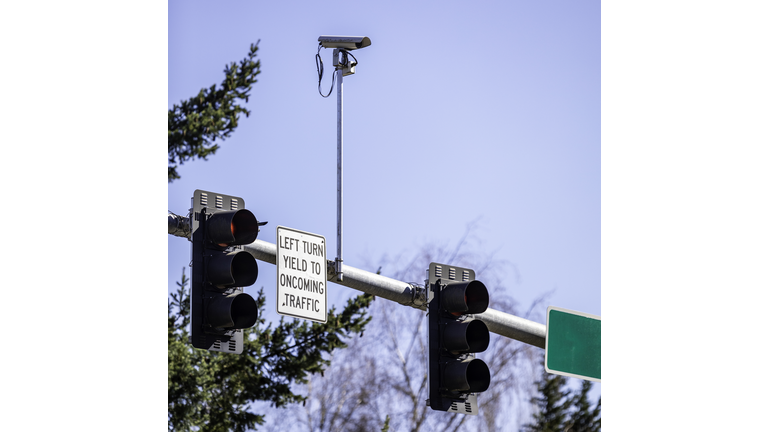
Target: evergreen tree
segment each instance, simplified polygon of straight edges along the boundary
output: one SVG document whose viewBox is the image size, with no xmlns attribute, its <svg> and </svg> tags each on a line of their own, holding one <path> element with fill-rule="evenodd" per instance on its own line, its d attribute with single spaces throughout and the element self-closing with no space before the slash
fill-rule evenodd
<svg viewBox="0 0 768 432">
<path fill-rule="evenodd" d="M 542 363 L 542 376 L 537 383 L 538 395 L 531 399 L 538 411 L 533 415 L 534 422 L 524 425 L 522 432 L 599 432 L 601 428 L 600 412 L 601 408 L 601 399 L 599 399 L 595 407 L 591 409 L 588 394 L 592 387 L 592 382 L 583 379 L 580 392 L 572 396 L 566 388 L 568 381 L 566 377 L 547 373 L 544 368 Z"/>
<path fill-rule="evenodd" d="M 335 349 L 347 347 L 343 340 L 355 334 L 361 334 L 370 318 L 365 314 L 373 296 L 364 294 L 348 300 L 346 307 L 338 314 L 333 307 L 329 312 L 326 324 L 310 323 L 303 320 L 280 321 L 276 327 L 264 326 L 265 320 L 260 318 L 254 327 L 244 330 L 244 351 L 239 355 L 211 352 L 193 348 L 189 341 L 190 303 L 187 291 L 188 278 L 182 271 L 182 279 L 169 301 L 168 324 L 168 430 L 175 431 L 223 432 L 228 431 L 244 432 L 264 423 L 264 416 L 253 412 L 250 403 L 257 401 L 267 401 L 278 407 L 305 400 L 304 396 L 293 393 L 292 384 L 305 383 L 310 374 L 321 373 L 330 362 L 325 357 Z M 261 289 L 256 300 L 259 310 L 259 317 L 263 317 L 265 298 Z"/>
<path fill-rule="evenodd" d="M 572 413 L 570 421 L 571 426 L 568 432 L 599 432 L 601 429 L 600 411 L 601 407 L 601 397 L 598 401 L 594 409 L 590 409 L 590 403 L 588 398 L 588 394 L 592 387 L 592 382 L 588 380 L 582 380 L 582 387 L 579 394 L 575 396 L 574 403 L 575 411 Z"/>
<path fill-rule="evenodd" d="M 542 374 L 541 378 L 537 383 L 538 396 L 534 396 L 531 400 L 538 410 L 533 417 L 534 423 L 530 423 L 525 425 L 522 430 L 524 432 L 560 432 L 564 431 L 569 419 L 568 411 L 574 401 L 569 397 L 570 391 L 566 389 L 567 381 L 565 377 L 547 373 L 542 366 Z"/>
<path fill-rule="evenodd" d="M 170 295 L 168 310 L 168 428 L 172 431 L 246 431 L 264 423 L 264 416 L 253 412 L 251 406 L 253 401 L 267 401 L 278 407 L 305 400 L 304 396 L 293 393 L 292 385 L 306 383 L 309 375 L 321 372 L 329 365 L 328 356 L 334 349 L 347 347 L 343 339 L 362 333 L 370 318 L 366 315 L 372 296 L 365 294 L 349 300 L 341 312 L 331 309 L 326 323 L 309 323 L 303 320 L 280 321 L 274 328 L 261 318 L 254 327 L 244 330 L 244 351 L 239 355 L 218 353 L 193 348 L 189 341 L 190 303 L 187 291 L 188 279 L 183 271 L 177 292 Z M 260 62 L 254 60 L 258 50 L 258 44 L 251 44 L 249 54 L 238 64 L 233 62 L 224 68 L 225 78 L 219 87 L 214 85 L 168 111 L 168 182 L 180 178 L 175 168 L 193 158 L 205 159 L 220 147 L 214 142 L 229 137 L 238 124 L 239 113 L 250 114 L 239 102 L 247 102 L 252 85 L 260 71 Z M 260 317 L 264 316 L 265 300 L 262 290 L 256 300 Z"/>
<path fill-rule="evenodd" d="M 247 57 L 238 64 L 233 62 L 224 68 L 225 77 L 220 86 L 212 85 L 209 89 L 204 88 L 195 96 L 174 106 L 168 112 L 168 183 L 180 178 L 176 168 L 187 160 L 198 158 L 206 160 L 208 156 L 214 154 L 219 147 L 215 142 L 217 138 L 221 140 L 228 138 L 238 125 L 239 114 L 244 113 L 247 118 L 251 112 L 237 102 L 243 101 L 247 103 L 252 85 L 257 81 L 256 77 L 260 72 L 260 61 L 254 61 L 258 50 L 258 42 L 251 45 Z"/>
</svg>

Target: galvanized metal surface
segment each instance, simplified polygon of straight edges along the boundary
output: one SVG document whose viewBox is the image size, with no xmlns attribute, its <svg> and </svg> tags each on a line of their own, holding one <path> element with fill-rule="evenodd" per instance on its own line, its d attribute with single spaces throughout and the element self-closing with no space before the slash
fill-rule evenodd
<svg viewBox="0 0 768 432">
<path fill-rule="evenodd" d="M 546 325 L 515 316 L 504 312 L 489 308 L 482 314 L 475 315 L 475 317 L 484 321 L 490 331 L 497 334 L 544 349 L 546 338 Z"/>
<path fill-rule="evenodd" d="M 400 281 L 348 266 L 344 270 L 344 279 L 340 282 L 336 277 L 335 262 L 327 259 L 328 281 L 364 292 L 421 310 L 426 310 L 426 291 L 423 287 Z M 515 316 L 504 312 L 489 308 L 484 313 L 475 315 L 475 318 L 481 319 L 488 327 L 491 332 L 534 346 L 544 349 L 546 338 L 546 325 Z M 253 243 L 243 246 L 244 250 L 248 252 L 258 260 L 276 265 L 277 245 L 257 239 Z M 178 223 L 185 224 L 171 217 L 169 212 L 169 234 L 181 237 L 185 237 L 183 230 L 177 229 Z"/>
<path fill-rule="evenodd" d="M 399 281 L 349 266 L 345 266 L 343 281 L 337 281 L 333 262 L 328 260 L 328 281 L 364 292 L 422 310 L 426 310 L 425 288 Z M 491 332 L 544 349 L 546 337 L 546 329 L 545 325 L 490 308 L 481 314 L 476 314 L 475 318 L 480 319 L 486 324 Z M 277 246 L 264 241 L 256 240 L 253 244 L 244 246 L 245 250 L 252 254 L 258 260 L 275 264 Z"/>
<path fill-rule="evenodd" d="M 189 218 L 177 215 L 169 211 L 168 214 L 168 232 L 169 234 L 181 237 L 189 238 L 191 233 L 191 227 L 189 222 Z"/>
<path fill-rule="evenodd" d="M 343 280 L 343 258 L 342 251 L 343 197 L 343 95 L 343 74 L 341 61 L 338 61 L 336 70 L 337 88 L 337 254 L 335 262 L 335 269 L 339 274 L 338 280 Z M 335 55 L 338 55 L 339 50 L 335 50 Z"/>
</svg>

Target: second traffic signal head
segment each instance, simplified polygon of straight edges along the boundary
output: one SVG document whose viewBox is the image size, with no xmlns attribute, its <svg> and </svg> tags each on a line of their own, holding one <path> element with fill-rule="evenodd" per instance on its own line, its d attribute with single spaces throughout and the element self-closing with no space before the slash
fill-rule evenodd
<svg viewBox="0 0 768 432">
<path fill-rule="evenodd" d="M 477 415 L 477 404 L 476 393 L 486 391 L 490 384 L 490 370 L 483 360 L 475 358 L 475 353 L 486 351 L 489 345 L 490 335 L 487 326 L 483 321 L 472 318 L 473 314 L 483 313 L 487 309 L 489 302 L 488 290 L 483 283 L 474 279 L 474 271 L 453 266 L 431 263 L 429 271 L 429 281 L 432 298 L 429 304 L 429 401 L 431 409 Z M 444 279 L 443 267 L 448 267 L 447 275 L 450 279 Z M 462 274 L 462 280 L 454 280 L 457 274 Z"/>
</svg>

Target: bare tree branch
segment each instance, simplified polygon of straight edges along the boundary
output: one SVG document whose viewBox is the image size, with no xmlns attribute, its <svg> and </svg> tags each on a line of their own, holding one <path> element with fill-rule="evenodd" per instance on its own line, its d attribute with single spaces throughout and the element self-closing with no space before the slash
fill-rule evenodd
<svg viewBox="0 0 768 432">
<path fill-rule="evenodd" d="M 492 335 L 489 349 L 477 356 L 486 362 L 491 372 L 491 385 L 487 391 L 479 394 L 480 416 L 469 416 L 433 411 L 426 404 L 428 393 L 425 317 L 423 312 L 386 301 L 372 303 L 370 310 L 373 319 L 366 329 L 365 338 L 355 337 L 349 343 L 349 348 L 336 353 L 324 376 L 314 376 L 310 385 L 305 386 L 308 401 L 301 413 L 304 418 L 302 425 L 310 431 L 341 431 L 380 430 L 388 414 L 390 418 L 390 430 L 416 431 L 427 430 L 477 430 L 496 431 L 509 430 L 529 418 L 530 396 L 535 390 L 535 365 L 538 360 L 536 348 L 498 335 Z M 494 308 L 518 315 L 517 304 L 509 294 L 510 272 L 514 281 L 520 280 L 515 266 L 497 259 L 494 252 L 485 251 L 473 236 L 478 224 L 477 220 L 470 223 L 457 245 L 431 244 L 371 263 L 368 268 L 381 268 L 382 273 L 399 280 L 409 280 L 423 285 L 429 262 L 447 262 L 475 269 L 477 277 L 488 287 Z M 542 306 L 543 299 L 537 299 L 526 311 L 527 316 L 536 313 Z"/>
</svg>

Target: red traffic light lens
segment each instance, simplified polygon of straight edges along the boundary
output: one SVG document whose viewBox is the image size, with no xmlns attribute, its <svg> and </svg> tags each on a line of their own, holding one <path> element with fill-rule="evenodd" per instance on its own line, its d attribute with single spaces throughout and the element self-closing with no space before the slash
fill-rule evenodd
<svg viewBox="0 0 768 432">
<path fill-rule="evenodd" d="M 207 235 L 209 241 L 220 246 L 225 246 L 244 245 L 252 243 L 256 240 L 259 230 L 259 223 L 251 211 L 245 209 L 238 210 L 220 211 L 212 214 L 207 222 Z"/>
</svg>

